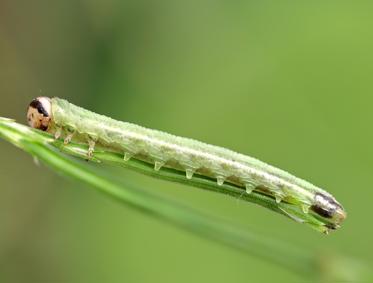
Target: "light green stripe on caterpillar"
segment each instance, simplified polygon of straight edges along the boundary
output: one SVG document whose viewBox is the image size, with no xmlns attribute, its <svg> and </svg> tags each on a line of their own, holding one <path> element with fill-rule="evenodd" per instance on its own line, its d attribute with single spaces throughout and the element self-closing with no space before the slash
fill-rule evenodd
<svg viewBox="0 0 373 283">
<path fill-rule="evenodd" d="M 305 214 L 310 210 L 324 220 L 326 226 L 331 229 L 337 229 L 346 216 L 344 209 L 330 194 L 306 181 L 298 178 L 286 172 L 251 157 L 220 147 L 211 145 L 187 138 L 180 137 L 159 131 L 145 128 L 134 124 L 119 121 L 92 112 L 74 105 L 63 99 L 40 97 L 31 102 L 28 114 L 29 122 L 31 126 L 45 130 L 53 134 L 58 138 L 64 134 L 66 144 L 72 139 L 78 142 L 88 143 L 90 148 L 87 156 L 91 156 L 95 145 L 123 154 L 123 158 L 127 160 L 133 158 L 154 164 L 154 169 L 159 170 L 164 166 L 185 172 L 188 180 L 195 174 L 217 179 L 218 186 L 226 182 L 241 187 L 248 193 L 257 192 L 271 196 L 278 202 L 282 201 L 299 206 Z"/>
</svg>

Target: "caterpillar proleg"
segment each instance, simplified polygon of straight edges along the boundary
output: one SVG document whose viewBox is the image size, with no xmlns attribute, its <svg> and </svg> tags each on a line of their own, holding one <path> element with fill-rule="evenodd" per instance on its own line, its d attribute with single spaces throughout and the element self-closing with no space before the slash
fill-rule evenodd
<svg viewBox="0 0 373 283">
<path fill-rule="evenodd" d="M 38 97 L 31 102 L 27 113 L 28 122 L 31 127 L 46 131 L 54 135 L 56 139 L 63 137 L 66 144 L 73 140 L 79 143 L 85 143 L 89 145 L 87 157 L 91 159 L 96 144 L 102 148 L 122 154 L 125 161 L 134 158 L 153 164 L 154 170 L 159 171 L 162 167 L 166 167 L 185 172 L 185 178 L 192 179 L 195 173 L 216 180 L 218 186 L 228 183 L 242 188 L 247 194 L 258 193 L 267 195 L 273 198 L 277 203 L 284 202 L 300 207 L 305 214 L 311 212 L 321 219 L 325 219 L 325 226 L 329 229 L 337 229 L 346 217 L 346 213 L 344 209 L 331 194 L 308 182 L 256 159 L 224 148 L 150 129 L 126 122 L 117 121 L 108 117 L 94 113 L 90 111 L 74 105 L 63 99 L 58 98 Z"/>
</svg>

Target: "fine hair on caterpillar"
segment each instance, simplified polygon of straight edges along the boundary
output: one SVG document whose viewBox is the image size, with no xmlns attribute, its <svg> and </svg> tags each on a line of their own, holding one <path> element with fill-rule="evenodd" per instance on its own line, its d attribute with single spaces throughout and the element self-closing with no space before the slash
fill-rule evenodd
<svg viewBox="0 0 373 283">
<path fill-rule="evenodd" d="M 185 172 L 185 178 L 190 179 L 196 174 L 216 180 L 218 186 L 228 183 L 242 188 L 245 193 L 249 194 L 253 193 L 266 195 L 272 197 L 277 203 L 286 202 L 300 207 L 304 213 L 312 212 L 325 222 L 325 226 L 330 229 L 338 228 L 346 216 L 346 212 L 333 196 L 324 190 L 302 179 L 296 177 L 287 172 L 267 164 L 257 159 L 230 150 L 191 139 L 177 136 L 156 130 L 146 128 L 130 123 L 115 120 L 74 105 L 63 99 L 58 98 L 38 97 L 30 103 L 27 113 L 27 119 L 30 126 L 53 134 L 56 139 L 63 137 L 66 144 L 73 142 L 88 144 L 87 158 L 91 158 L 94 153 L 94 149 L 97 144 L 102 148 L 123 154 L 123 160 L 137 159 L 154 165 L 154 170 L 158 171 L 165 167 Z"/>
</svg>

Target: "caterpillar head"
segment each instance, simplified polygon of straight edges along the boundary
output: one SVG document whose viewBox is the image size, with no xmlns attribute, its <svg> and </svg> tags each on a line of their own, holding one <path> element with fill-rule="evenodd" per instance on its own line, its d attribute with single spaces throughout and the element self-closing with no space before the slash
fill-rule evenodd
<svg viewBox="0 0 373 283">
<path fill-rule="evenodd" d="M 50 98 L 46 97 L 37 97 L 31 102 L 28 108 L 27 115 L 28 124 L 33 128 L 39 129 L 45 132 L 48 128 L 51 120 L 52 111 L 51 113 L 51 102 Z"/>
</svg>

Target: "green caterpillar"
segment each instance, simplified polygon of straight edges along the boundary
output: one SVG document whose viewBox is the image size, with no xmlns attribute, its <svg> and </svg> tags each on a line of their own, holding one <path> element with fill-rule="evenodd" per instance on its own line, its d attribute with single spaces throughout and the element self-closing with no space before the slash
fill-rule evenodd
<svg viewBox="0 0 373 283">
<path fill-rule="evenodd" d="M 249 194 L 256 191 L 273 197 L 277 203 L 283 201 L 300 206 L 305 214 L 311 211 L 325 220 L 328 229 L 337 229 L 346 217 L 346 213 L 344 209 L 335 199 L 332 195 L 306 181 L 251 157 L 220 147 L 211 145 L 191 139 L 176 136 L 159 131 L 145 128 L 134 124 L 118 121 L 92 112 L 74 105 L 63 99 L 58 98 L 38 97 L 31 102 L 28 111 L 27 116 L 30 126 L 54 134 L 55 138 L 60 138 L 63 134 L 65 143 L 69 143 L 73 139 L 78 142 L 88 143 L 89 147 L 87 154 L 89 159 L 92 155 L 96 144 L 108 150 L 122 153 L 125 160 L 134 158 L 154 164 L 154 169 L 158 171 L 164 166 L 185 172 L 188 179 L 192 178 L 194 173 L 216 179 L 219 186 L 226 182 L 242 187 Z"/>
</svg>

